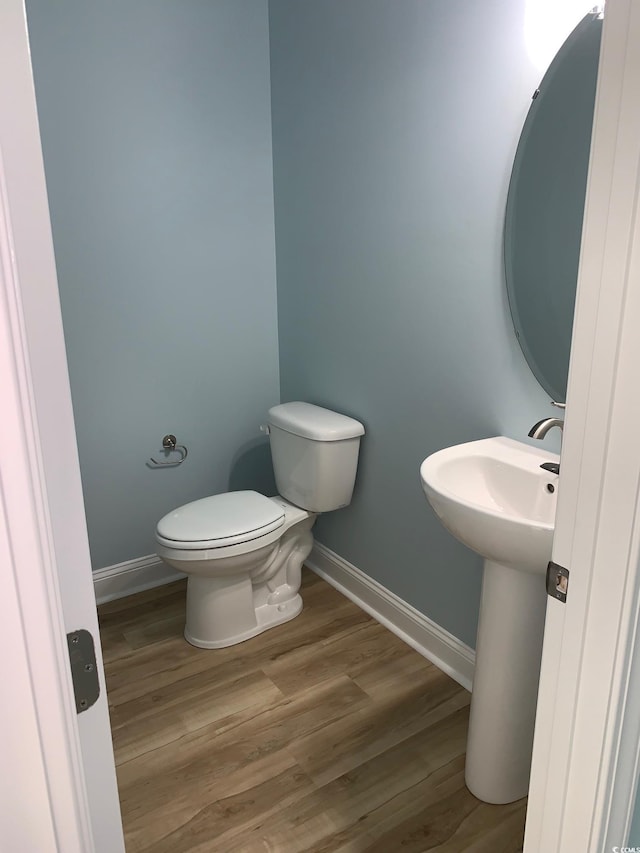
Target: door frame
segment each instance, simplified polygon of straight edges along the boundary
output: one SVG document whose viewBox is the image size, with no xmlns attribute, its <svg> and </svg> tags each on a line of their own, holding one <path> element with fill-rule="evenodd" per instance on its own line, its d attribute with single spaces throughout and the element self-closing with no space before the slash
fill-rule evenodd
<svg viewBox="0 0 640 853">
<path fill-rule="evenodd" d="M 626 844 L 635 801 L 638 760 L 640 685 L 635 649 L 639 610 L 640 519 L 637 514 L 640 483 L 640 396 L 637 391 L 640 350 L 640 0 L 608 0 L 604 22 L 576 304 L 553 560 L 570 570 L 567 604 L 548 600 L 524 853 L 576 850 L 596 853 Z"/>
<path fill-rule="evenodd" d="M 0 714 L 0 741 L 6 765 L 2 778 L 0 848 L 13 850 L 64 851 L 70 853 L 125 853 L 78 458 L 29 47 L 24 0 L 7 0 L 0 4 L 0 53 L 3 59 L 0 81 L 0 374 L 3 404 L 0 449 L 0 583 L 3 617 L 1 621 L 3 692 Z M 94 705 L 76 715 L 66 635 L 82 627 L 93 635 L 100 694 Z"/>
<path fill-rule="evenodd" d="M 0 623 L 0 647 L 4 650 L 2 660 L 3 701 L 0 705 L 0 749 L 5 765 L 1 785 L 0 807 L 3 848 L 8 850 L 71 851 L 94 851 L 94 847 L 68 661 L 61 603 L 45 488 L 37 458 L 38 438 L 21 331 L 20 308 L 15 299 L 19 288 L 13 267 L 3 165 L 0 161 L 0 386 L 3 390 L 2 440 L 0 444 L 0 593 L 3 614 Z"/>
</svg>

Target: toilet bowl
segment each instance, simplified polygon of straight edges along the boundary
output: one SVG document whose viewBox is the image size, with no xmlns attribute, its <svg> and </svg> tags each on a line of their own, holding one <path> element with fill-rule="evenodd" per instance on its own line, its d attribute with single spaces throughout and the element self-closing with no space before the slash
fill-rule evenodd
<svg viewBox="0 0 640 853">
<path fill-rule="evenodd" d="M 238 643 L 295 617 L 303 607 L 299 593 L 302 565 L 314 545 L 311 530 L 316 518 L 315 514 L 294 506 L 278 496 L 267 498 L 254 491 L 240 491 L 217 495 L 191 503 L 166 516 L 159 522 L 156 537 L 158 554 L 166 563 L 189 575 L 185 636 L 190 643 L 201 648 L 220 648 Z"/>
<path fill-rule="evenodd" d="M 252 490 L 218 494 L 189 503 L 163 516 L 156 528 L 157 553 L 166 563 L 188 575 L 185 637 L 192 645 L 213 650 L 239 643 L 298 616 L 302 609 L 300 590 L 302 565 L 313 547 L 311 529 L 319 513 L 343 507 L 349 504 L 354 486 L 362 424 L 350 418 L 307 403 L 288 403 L 273 407 L 269 412 L 268 426 L 277 487 L 284 496 L 266 497 Z"/>
</svg>

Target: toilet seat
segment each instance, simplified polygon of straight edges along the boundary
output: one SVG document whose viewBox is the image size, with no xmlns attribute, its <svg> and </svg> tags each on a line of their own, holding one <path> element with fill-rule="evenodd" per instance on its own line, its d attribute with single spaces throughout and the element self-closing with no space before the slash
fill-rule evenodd
<svg viewBox="0 0 640 853">
<path fill-rule="evenodd" d="M 270 499 L 254 491 L 236 491 L 211 496 L 187 504 L 165 515 L 158 523 L 156 533 L 157 542 L 168 547 L 183 550 L 198 550 L 224 548 L 257 539 L 279 529 L 284 524 L 285 516 L 283 507 Z"/>
</svg>

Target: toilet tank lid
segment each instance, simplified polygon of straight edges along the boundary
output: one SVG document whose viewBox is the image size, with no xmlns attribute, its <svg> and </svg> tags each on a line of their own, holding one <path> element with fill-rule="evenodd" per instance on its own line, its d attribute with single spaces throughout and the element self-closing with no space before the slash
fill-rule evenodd
<svg viewBox="0 0 640 853">
<path fill-rule="evenodd" d="M 365 434 L 364 426 L 358 421 L 352 418 L 318 406 L 304 402 L 289 402 L 272 407 L 268 414 L 268 422 L 270 426 L 274 426 L 301 437 L 319 441 L 335 441 L 353 438 Z"/>
</svg>

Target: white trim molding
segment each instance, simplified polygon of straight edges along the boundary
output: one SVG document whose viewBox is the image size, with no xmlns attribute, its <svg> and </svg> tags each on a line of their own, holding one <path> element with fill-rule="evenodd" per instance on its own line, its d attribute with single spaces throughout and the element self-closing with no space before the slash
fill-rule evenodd
<svg viewBox="0 0 640 853">
<path fill-rule="evenodd" d="M 323 545 L 316 542 L 310 556 L 304 564 L 440 669 L 470 691 L 472 686 L 475 658 L 475 651 L 339 555 Z"/>
<path fill-rule="evenodd" d="M 93 579 L 96 601 L 100 604 L 169 583 L 186 576 L 182 573 L 177 571 L 166 564 L 157 555 L 149 555 L 93 571 Z"/>
<path fill-rule="evenodd" d="M 46 488 L 41 461 L 38 428 L 25 334 L 3 156 L 4 139 L 0 136 L 0 381 L 3 409 L 3 440 L 0 446 L 0 593 L 2 600 L 0 643 L 5 652 L 0 667 L 3 695 L 0 711 L 0 751 L 5 769 L 0 787 L 0 847 L 6 850 L 95 851 L 75 707 Z M 3 9 L 0 15 L 8 38 L 16 24 L 14 9 Z M 0 105 L 6 102 L 0 83 Z"/>
<path fill-rule="evenodd" d="M 4 769 L 0 783 L 0 848 L 4 850 L 77 853 L 125 853 L 106 695 L 103 686 L 94 705 L 77 714 L 69 662 L 68 633 L 83 627 L 95 638 L 95 671 L 101 685 L 105 685 L 94 598 L 89 575 L 89 554 L 50 224 L 23 0 L 9 0 L 0 4 L 0 53 L 5 71 L 0 77 L 0 393 L 2 400 L 2 440 L 0 447 L 0 593 L 2 616 L 0 629 L 2 700 L 0 711 L 0 753 Z"/>
</svg>

